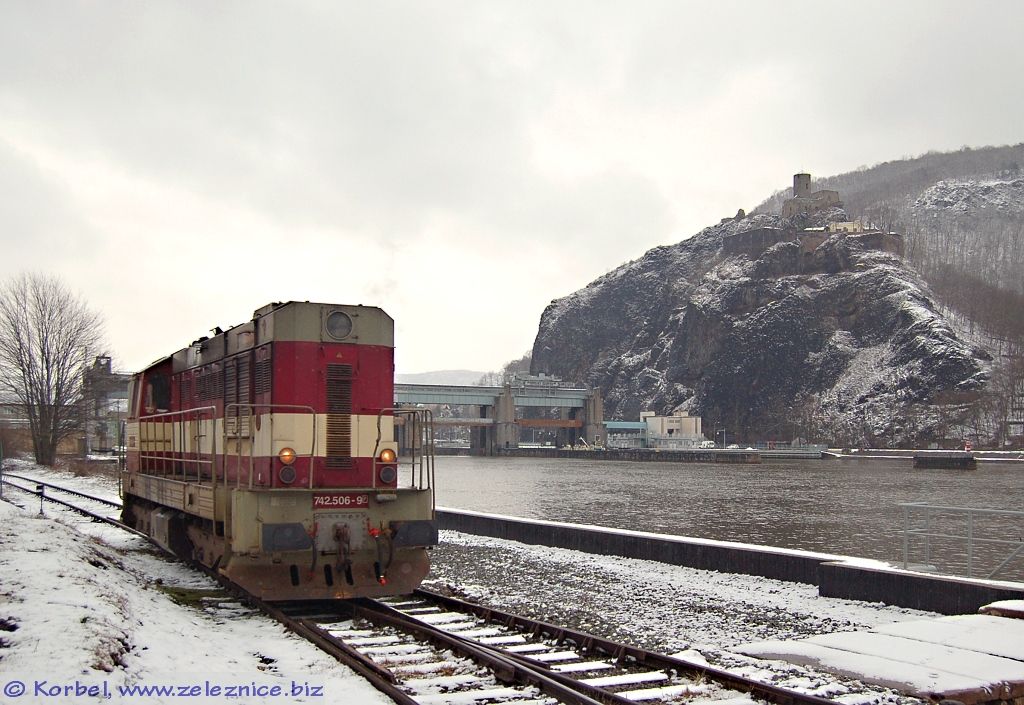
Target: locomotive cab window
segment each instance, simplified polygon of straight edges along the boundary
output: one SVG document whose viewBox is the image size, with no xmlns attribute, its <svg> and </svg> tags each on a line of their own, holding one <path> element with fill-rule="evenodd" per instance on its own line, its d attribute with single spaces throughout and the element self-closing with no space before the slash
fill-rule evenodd
<svg viewBox="0 0 1024 705">
<path fill-rule="evenodd" d="M 167 375 L 161 374 L 147 375 L 145 389 L 144 412 L 148 414 L 163 412 L 167 411 L 170 407 L 171 396 L 170 389 L 170 383 Z"/>
</svg>

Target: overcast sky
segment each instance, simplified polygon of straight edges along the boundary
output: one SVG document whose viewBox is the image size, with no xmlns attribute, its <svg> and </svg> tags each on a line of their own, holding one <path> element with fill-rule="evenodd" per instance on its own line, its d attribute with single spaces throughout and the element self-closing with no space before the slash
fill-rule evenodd
<svg viewBox="0 0 1024 705">
<path fill-rule="evenodd" d="M 304 300 L 380 305 L 396 319 L 397 370 L 492 369 L 530 349 L 544 306 L 654 246 L 677 242 L 743 207 L 748 211 L 803 169 L 824 176 L 927 151 L 1023 142 L 1024 4 L 1016 2 L 596 2 L 205 2 L 0 2 L 0 279 L 26 270 L 56 274 L 105 315 L 110 351 L 120 369 L 135 370 L 219 326 L 239 324 L 269 301 Z"/>
</svg>

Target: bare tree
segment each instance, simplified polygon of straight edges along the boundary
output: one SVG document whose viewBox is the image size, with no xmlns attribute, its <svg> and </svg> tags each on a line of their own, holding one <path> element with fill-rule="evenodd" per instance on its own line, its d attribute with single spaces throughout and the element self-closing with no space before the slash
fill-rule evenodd
<svg viewBox="0 0 1024 705">
<path fill-rule="evenodd" d="M 84 300 L 72 292 L 56 277 L 31 273 L 18 276 L 0 287 L 0 388 L 5 395 L 23 407 L 28 418 L 37 464 L 54 465 L 59 442 L 77 430 L 80 423 L 79 407 L 82 400 L 84 372 L 102 342 L 102 316 L 90 309 Z"/>
</svg>

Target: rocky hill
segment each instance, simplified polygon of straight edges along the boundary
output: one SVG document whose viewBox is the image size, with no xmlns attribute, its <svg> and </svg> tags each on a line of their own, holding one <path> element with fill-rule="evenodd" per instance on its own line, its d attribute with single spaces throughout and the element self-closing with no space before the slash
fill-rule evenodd
<svg viewBox="0 0 1024 705">
<path fill-rule="evenodd" d="M 531 371 L 552 373 L 601 388 L 608 418 L 634 419 L 646 408 L 664 413 L 683 407 L 704 418 L 705 430 L 724 427 L 741 440 L 800 437 L 855 444 L 891 445 L 922 442 L 945 435 L 950 424 L 960 420 L 986 384 L 992 356 L 964 340 L 945 320 L 924 280 L 902 258 L 903 239 L 883 233 L 830 233 L 822 226 L 849 219 L 842 210 L 833 209 L 810 218 L 802 215 L 789 220 L 767 212 L 725 221 L 673 246 L 659 247 L 601 277 L 576 293 L 551 303 L 543 313 L 533 351 Z"/>
</svg>

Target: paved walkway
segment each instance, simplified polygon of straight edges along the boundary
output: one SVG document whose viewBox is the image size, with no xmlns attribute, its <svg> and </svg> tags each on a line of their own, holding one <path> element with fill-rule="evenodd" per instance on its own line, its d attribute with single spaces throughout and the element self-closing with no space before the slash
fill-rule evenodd
<svg viewBox="0 0 1024 705">
<path fill-rule="evenodd" d="M 827 634 L 796 640 L 766 641 L 742 645 L 730 649 L 744 655 L 812 666 L 840 675 L 899 690 L 908 694 L 933 700 L 952 699 L 971 705 L 995 701 L 1010 701 L 1024 696 L 1024 620 L 989 614 L 951 616 L 881 625 L 868 630 Z"/>
</svg>

